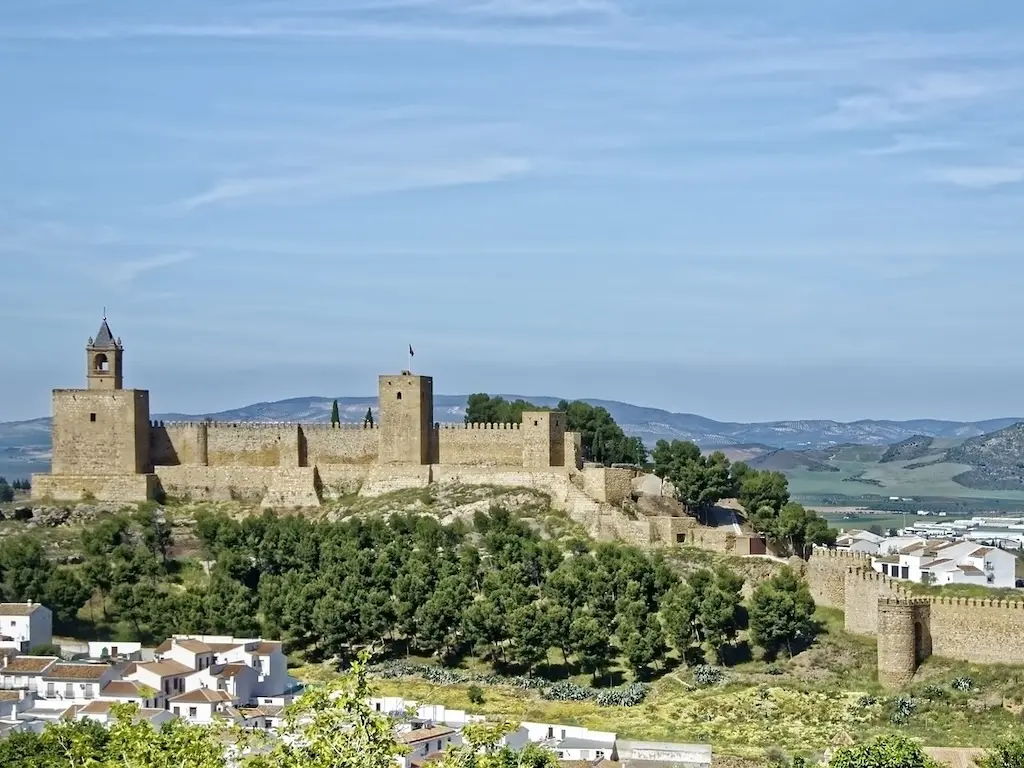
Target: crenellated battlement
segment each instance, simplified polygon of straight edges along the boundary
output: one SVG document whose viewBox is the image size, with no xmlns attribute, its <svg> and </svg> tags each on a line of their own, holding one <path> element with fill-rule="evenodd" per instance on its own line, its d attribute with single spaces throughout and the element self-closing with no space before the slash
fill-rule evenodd
<svg viewBox="0 0 1024 768">
<path fill-rule="evenodd" d="M 839 559 L 862 561 L 870 561 L 871 557 L 868 553 L 855 552 L 847 550 L 843 550 L 820 546 L 815 546 L 812 552 L 812 556 Z"/>
<path fill-rule="evenodd" d="M 379 424 L 357 423 L 343 423 L 338 424 L 322 423 L 299 424 L 304 432 L 328 432 L 342 430 L 354 431 L 375 430 L 379 429 Z"/>
<path fill-rule="evenodd" d="M 435 428 L 441 430 L 520 430 L 522 425 L 515 423 L 436 423 Z"/>
<path fill-rule="evenodd" d="M 883 597 L 878 600 L 879 606 L 896 607 L 910 607 L 926 605 L 930 605 L 933 601 L 926 597 Z"/>
</svg>

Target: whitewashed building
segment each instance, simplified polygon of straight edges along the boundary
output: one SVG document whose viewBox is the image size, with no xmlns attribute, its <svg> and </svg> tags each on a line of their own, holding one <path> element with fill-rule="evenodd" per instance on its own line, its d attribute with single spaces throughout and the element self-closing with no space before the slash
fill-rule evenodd
<svg viewBox="0 0 1024 768">
<path fill-rule="evenodd" d="M 892 578 L 937 585 L 954 584 L 968 584 L 997 588 L 1013 588 L 1016 584 L 1016 556 L 1000 548 L 980 546 L 974 541 L 931 540 L 914 542 L 898 550 L 872 558 L 872 567 L 876 571 Z"/>
<path fill-rule="evenodd" d="M 835 546 L 837 550 L 867 554 L 878 554 L 881 543 L 885 541 L 885 537 L 871 532 L 857 529 L 851 529 L 841 532 L 837 537 Z"/>
<path fill-rule="evenodd" d="M 47 607 L 35 602 L 29 601 L 24 603 L 0 603 L 0 648 L 10 648 L 23 653 L 27 653 L 38 647 L 52 643 L 52 612 Z"/>
</svg>

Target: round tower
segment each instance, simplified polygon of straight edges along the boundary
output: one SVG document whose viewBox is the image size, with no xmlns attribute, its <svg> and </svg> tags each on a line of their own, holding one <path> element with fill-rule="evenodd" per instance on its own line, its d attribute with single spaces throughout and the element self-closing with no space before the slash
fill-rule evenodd
<svg viewBox="0 0 1024 768">
<path fill-rule="evenodd" d="M 929 606 L 926 601 L 903 598 L 881 598 L 878 604 L 877 639 L 877 656 L 878 678 L 883 687 L 894 689 L 902 687 L 911 681 L 919 663 L 930 654 L 929 631 Z"/>
</svg>

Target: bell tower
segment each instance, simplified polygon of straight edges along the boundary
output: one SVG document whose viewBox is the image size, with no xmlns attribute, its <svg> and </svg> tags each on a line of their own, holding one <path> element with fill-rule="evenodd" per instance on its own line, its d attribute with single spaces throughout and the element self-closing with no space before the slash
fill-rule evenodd
<svg viewBox="0 0 1024 768">
<path fill-rule="evenodd" d="M 104 315 L 101 326 L 95 338 L 90 338 L 86 346 L 87 360 L 87 389 L 112 390 L 123 390 L 123 347 L 119 339 L 115 339 Z"/>
</svg>

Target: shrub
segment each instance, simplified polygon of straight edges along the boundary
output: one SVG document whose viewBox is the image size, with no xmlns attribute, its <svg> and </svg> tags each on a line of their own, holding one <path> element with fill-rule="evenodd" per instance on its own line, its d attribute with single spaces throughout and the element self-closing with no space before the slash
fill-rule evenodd
<svg viewBox="0 0 1024 768">
<path fill-rule="evenodd" d="M 776 664 L 773 663 L 768 665 L 765 671 L 768 675 L 776 676 L 784 674 L 784 670 Z"/>
<path fill-rule="evenodd" d="M 947 690 L 937 685 L 932 684 L 924 686 L 921 690 L 921 696 L 930 701 L 941 700 L 948 698 L 949 695 Z"/>
<path fill-rule="evenodd" d="M 543 691 L 542 698 L 555 701 L 585 701 L 595 697 L 593 689 L 587 688 L 574 683 L 570 681 L 560 681 Z"/>
<path fill-rule="evenodd" d="M 479 686 L 473 683 L 468 690 L 468 697 L 471 703 L 479 705 L 484 703 L 485 699 L 483 689 Z"/>
<path fill-rule="evenodd" d="M 952 681 L 951 686 L 955 691 L 966 692 L 973 690 L 974 686 L 974 682 L 971 677 L 961 676 L 956 678 Z"/>
<path fill-rule="evenodd" d="M 642 683 L 633 683 L 622 688 L 604 691 L 597 694 L 596 701 L 600 706 L 612 706 L 629 707 L 636 706 L 642 703 L 648 695 L 649 687 Z"/>
<path fill-rule="evenodd" d="M 862 708 L 868 708 L 872 706 L 877 702 L 874 696 L 868 695 L 862 695 L 858 701 L 858 705 Z"/>
<path fill-rule="evenodd" d="M 711 665 L 703 664 L 694 668 L 694 680 L 699 686 L 707 687 L 715 685 L 723 681 L 725 677 L 725 673 L 719 668 Z"/>
</svg>

